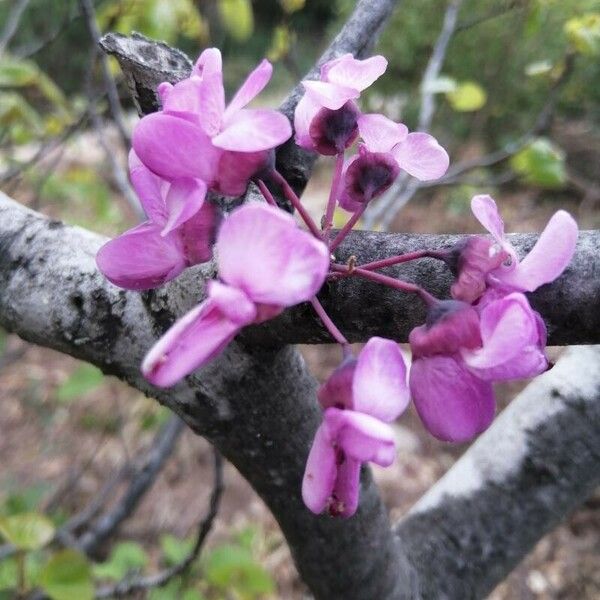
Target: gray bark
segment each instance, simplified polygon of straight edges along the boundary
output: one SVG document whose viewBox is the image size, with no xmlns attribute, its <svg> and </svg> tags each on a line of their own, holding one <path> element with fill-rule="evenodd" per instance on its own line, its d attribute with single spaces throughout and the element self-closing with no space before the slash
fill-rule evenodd
<svg viewBox="0 0 600 600">
<path fill-rule="evenodd" d="M 530 384 L 510 405 L 455 465 L 413 508 L 410 513 L 397 527 L 396 532 L 404 544 L 418 575 L 420 597 L 440 600 L 446 598 L 459 599 L 484 598 L 540 539 L 593 492 L 600 482 L 600 346 L 571 348 L 553 369 Z"/>
<path fill-rule="evenodd" d="M 315 398 L 315 382 L 307 371 L 298 352 L 284 343 L 328 341 L 308 306 L 299 306 L 264 326 L 249 329 L 216 360 L 169 390 L 154 388 L 141 377 L 138 367 L 145 352 L 173 321 L 202 298 L 205 279 L 215 275 L 210 265 L 188 270 L 181 278 L 160 290 L 141 294 L 120 290 L 107 283 L 95 267 L 94 254 L 104 240 L 95 234 L 48 220 L 0 195 L 0 325 L 29 341 L 65 352 L 99 366 L 106 373 L 119 377 L 171 408 L 197 433 L 208 438 L 244 475 L 270 507 L 289 543 L 299 572 L 317 599 L 363 600 L 432 597 L 427 579 L 444 576 L 436 570 L 436 556 L 425 553 L 428 546 L 457 555 L 454 563 L 444 555 L 448 579 L 459 579 L 471 557 L 470 535 L 447 544 L 431 539 L 426 525 L 419 526 L 418 514 L 394 535 L 368 469 L 362 473 L 361 503 L 356 517 L 343 521 L 311 515 L 300 499 L 300 483 L 307 454 L 321 414 Z M 560 280 L 536 293 L 531 299 L 548 321 L 553 342 L 600 341 L 597 268 L 595 262 L 600 236 L 596 231 L 582 234 L 575 263 Z M 409 329 L 423 319 L 414 299 L 356 279 L 327 284 L 320 297 L 352 340 L 364 340 L 374 333 L 404 340 Z M 131 71 L 130 86 L 142 111 L 156 110 L 155 85 L 162 80 L 176 81 L 187 74 L 190 65 L 181 54 L 172 65 L 148 49 L 122 65 Z M 399 236 L 357 232 L 337 252 L 340 261 L 354 253 L 362 262 L 417 248 L 445 247 L 457 239 L 451 236 Z M 352 18 L 329 52 L 361 51 L 369 45 L 394 4 L 391 0 L 360 0 Z M 448 289 L 449 275 L 439 264 L 425 261 L 393 270 L 441 295 Z M 497 558 L 495 574 L 507 574 L 514 562 L 543 531 L 520 543 L 518 551 L 502 552 L 506 539 L 478 530 L 482 547 Z M 285 149 L 277 154 L 283 173 L 300 189 L 307 179 L 314 157 L 298 150 L 286 155 Z M 584 469 L 569 471 L 569 449 L 555 442 L 554 460 L 579 482 Z M 533 479 L 520 496 L 525 505 L 531 496 L 533 506 L 545 481 Z M 521 253 L 531 247 L 536 236 L 526 235 L 512 239 Z M 481 503 L 481 523 L 487 523 L 496 512 L 495 505 Z M 507 507 L 501 518 L 507 525 L 520 523 Z M 572 491 L 570 505 L 580 501 L 585 489 L 581 485 Z M 494 583 L 477 586 L 478 573 L 472 572 L 470 590 L 479 590 Z M 288 115 L 298 98 L 296 93 L 283 107 Z M 436 518 L 442 529 L 445 512 L 440 504 Z M 574 410 L 573 424 L 587 417 Z M 556 518 L 563 517 L 567 501 L 557 510 Z M 147 70 L 137 81 L 133 73 L 140 68 Z"/>
</svg>

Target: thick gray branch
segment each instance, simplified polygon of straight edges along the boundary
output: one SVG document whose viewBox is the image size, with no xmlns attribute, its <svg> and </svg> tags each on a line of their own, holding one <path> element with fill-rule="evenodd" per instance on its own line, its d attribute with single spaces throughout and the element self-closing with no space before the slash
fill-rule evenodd
<svg viewBox="0 0 600 600">
<path fill-rule="evenodd" d="M 315 398 L 315 383 L 294 348 L 248 348 L 234 342 L 220 358 L 173 388 L 164 391 L 150 386 L 138 371 L 144 353 L 181 312 L 197 302 L 201 293 L 200 272 L 190 273 L 164 290 L 143 294 L 127 292 L 108 284 L 96 268 L 94 254 L 104 238 L 86 231 L 47 220 L 0 194 L 0 325 L 31 342 L 55 349 L 98 365 L 105 373 L 115 375 L 158 400 L 179 415 L 198 434 L 207 437 L 256 489 L 273 513 L 289 543 L 301 576 L 317 598 L 363 600 L 409 597 L 409 566 L 390 528 L 387 516 L 368 470 L 364 472 L 361 504 L 358 515 L 346 522 L 312 515 L 304 506 L 299 493 L 305 460 L 322 415 Z"/>
<path fill-rule="evenodd" d="M 457 463 L 413 508 L 410 514 L 397 526 L 397 534 L 409 552 L 410 559 L 419 575 L 420 597 L 458 599 L 483 598 L 507 575 L 542 536 L 554 527 L 591 494 L 600 481 L 600 347 L 572 347 L 551 371 L 535 380 L 521 393 Z"/>
</svg>

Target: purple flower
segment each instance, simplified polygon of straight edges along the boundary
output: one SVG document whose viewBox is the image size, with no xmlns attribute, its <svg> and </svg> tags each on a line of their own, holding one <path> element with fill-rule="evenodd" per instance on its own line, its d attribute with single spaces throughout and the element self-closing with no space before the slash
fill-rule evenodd
<svg viewBox="0 0 600 600">
<path fill-rule="evenodd" d="M 471 302 L 480 296 L 486 285 L 506 291 L 533 291 L 542 285 L 553 281 L 560 276 L 570 262 L 575 251 L 578 234 L 578 228 L 576 222 L 566 211 L 560 210 L 553 215 L 533 248 L 523 260 L 519 261 L 515 250 L 505 237 L 503 220 L 500 216 L 495 201 L 488 195 L 479 195 L 472 198 L 471 207 L 474 215 L 492 235 L 497 245 L 495 248 L 488 240 L 488 262 L 481 254 L 480 249 L 484 247 L 484 242 L 477 242 L 477 247 L 471 245 L 464 248 L 465 255 L 462 259 L 462 269 L 459 258 L 458 272 L 459 282 L 452 289 L 453 297 Z M 467 277 L 460 280 L 465 272 Z"/>
<path fill-rule="evenodd" d="M 203 52 L 197 62 L 190 77 L 174 85 L 165 82 L 158 88 L 164 110 L 142 118 L 134 130 L 133 145 L 143 163 L 165 179 L 192 177 L 205 181 L 210 189 L 224 194 L 236 196 L 244 192 L 250 178 L 270 163 L 272 150 L 291 136 L 291 125 L 284 115 L 273 109 L 251 109 L 245 108 L 262 90 L 271 78 L 272 65 L 265 59 L 252 71 L 226 108 L 220 51 L 211 47 Z"/>
<path fill-rule="evenodd" d="M 323 421 L 316 433 L 306 466 L 302 487 L 303 500 L 311 511 L 318 514 L 327 509 L 331 516 L 351 517 L 358 507 L 360 480 L 360 468 L 362 463 L 373 462 L 381 466 L 389 466 L 395 458 L 395 446 L 393 430 L 387 423 L 396 419 L 407 407 L 409 400 L 404 360 L 396 343 L 390 340 L 376 337 L 370 339 L 356 359 L 348 357 L 319 389 L 318 398 L 324 410 Z"/>
<path fill-rule="evenodd" d="M 364 143 L 359 149 L 359 153 L 348 161 L 345 168 L 343 188 L 339 204 L 348 211 L 354 212 L 367 202 L 385 192 L 397 177 L 401 169 L 423 181 L 440 178 L 446 171 L 449 164 L 449 156 L 433 136 L 425 133 L 410 133 L 404 124 L 395 122 L 379 114 L 363 114 L 358 119 L 358 128 Z"/>
<path fill-rule="evenodd" d="M 491 382 L 534 376 L 546 370 L 548 365 L 544 352 L 546 337 L 545 327 L 541 318 L 531 307 L 523 294 L 516 292 L 504 295 L 493 292 L 475 307 L 460 301 L 442 301 L 430 311 L 426 325 L 414 328 L 409 337 L 413 358 L 409 380 L 410 390 L 418 413 L 427 429 L 437 438 L 446 441 L 467 441 L 487 428 L 493 419 L 496 406 Z"/>
<path fill-rule="evenodd" d="M 209 284 L 207 299 L 176 322 L 151 349 L 143 361 L 142 370 L 147 379 L 157 386 L 168 387 L 218 355 L 243 327 L 251 323 L 259 323 L 280 313 L 284 308 L 310 299 L 321 287 L 328 271 L 329 255 L 325 244 L 298 228 L 292 216 L 276 208 L 261 204 L 248 204 L 234 211 L 223 223 L 217 237 L 216 250 L 220 282 L 214 281 Z"/>
<path fill-rule="evenodd" d="M 325 155 L 334 155 L 342 152 L 353 143 L 358 133 L 357 122 L 360 112 L 355 102 L 363 91 L 384 73 L 387 67 L 387 60 L 382 56 L 376 56 L 363 60 L 357 60 L 349 53 L 323 64 L 320 71 L 320 81 L 306 80 L 302 82 L 306 92 L 296 107 L 294 120 L 295 138 L 298 145 L 309 150 L 313 150 Z"/>
<path fill-rule="evenodd" d="M 141 163 L 133 151 L 130 152 L 129 163 L 131 180 L 148 220 L 105 244 L 98 252 L 96 259 L 100 271 L 114 284 L 127 289 L 140 290 L 154 288 L 176 277 L 186 267 L 210 260 L 217 222 L 217 210 L 211 203 L 205 202 L 206 186 L 203 181 L 191 178 L 177 179 L 171 182 L 163 180 L 154 174 Z"/>
</svg>

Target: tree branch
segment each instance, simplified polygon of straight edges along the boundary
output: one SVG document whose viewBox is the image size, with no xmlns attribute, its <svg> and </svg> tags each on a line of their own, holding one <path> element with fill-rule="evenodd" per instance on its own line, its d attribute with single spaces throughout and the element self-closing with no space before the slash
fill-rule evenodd
<svg viewBox="0 0 600 600">
<path fill-rule="evenodd" d="M 212 528 L 214 520 L 217 515 L 223 490 L 223 471 L 222 460 L 218 451 L 214 450 L 214 479 L 213 488 L 210 496 L 208 512 L 199 525 L 195 543 L 189 554 L 180 562 L 154 575 L 124 580 L 116 585 L 100 589 L 96 594 L 97 599 L 129 596 L 136 592 L 153 588 L 165 586 L 169 581 L 185 572 L 199 556 L 205 541 Z"/>
<path fill-rule="evenodd" d="M 508 574 L 542 536 L 552 529 L 591 494 L 600 482 L 600 346 L 571 348 L 551 371 L 533 381 L 502 413 L 494 423 L 436 485 L 431 488 L 396 528 L 397 534 L 408 551 L 420 583 L 419 598 L 484 598 Z"/>
</svg>

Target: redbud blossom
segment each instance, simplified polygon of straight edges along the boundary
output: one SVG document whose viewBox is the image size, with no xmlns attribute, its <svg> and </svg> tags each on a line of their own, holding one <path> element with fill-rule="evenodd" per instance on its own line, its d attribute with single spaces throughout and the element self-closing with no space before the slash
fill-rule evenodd
<svg viewBox="0 0 600 600">
<path fill-rule="evenodd" d="M 326 510 L 333 516 L 350 517 L 357 511 L 359 496 L 361 463 L 373 462 L 381 466 L 389 466 L 395 458 L 395 446 L 393 430 L 387 423 L 396 419 L 407 407 L 409 400 L 404 360 L 396 343 L 390 340 L 375 337 L 370 339 L 356 359 L 348 358 L 337 368 L 319 390 L 318 397 L 324 411 L 323 421 L 316 433 L 306 466 L 302 487 L 303 500 L 311 511 L 318 514 Z"/>
<path fill-rule="evenodd" d="M 349 53 L 322 65 L 320 72 L 320 81 L 306 80 L 302 82 L 306 92 L 296 107 L 294 119 L 295 138 L 298 146 L 327 155 L 340 154 L 353 143 L 357 135 L 357 120 L 360 114 L 355 102 L 363 91 L 384 73 L 387 67 L 387 60 L 382 56 L 376 56 L 363 60 L 357 60 Z"/>
<path fill-rule="evenodd" d="M 226 107 L 220 51 L 212 47 L 202 53 L 190 77 L 174 85 L 165 82 L 158 88 L 164 110 L 144 117 L 136 126 L 133 136 L 133 146 L 143 163 L 157 174 L 166 179 L 193 177 L 205 181 L 210 189 L 228 195 L 242 195 L 251 177 L 270 163 L 270 152 L 290 137 L 292 128 L 286 117 L 274 109 L 251 109 L 245 108 L 262 90 L 271 78 L 272 65 L 264 59 L 249 76 Z M 232 161 L 237 165 L 236 169 L 231 168 Z"/>
<path fill-rule="evenodd" d="M 142 363 L 142 371 L 149 381 L 160 387 L 169 387 L 219 354 L 244 326 L 273 318 L 285 308 L 310 299 L 322 286 L 329 267 L 329 254 L 325 244 L 298 228 L 292 216 L 274 207 L 255 203 L 242 206 L 225 219 L 217 236 L 216 251 L 220 282 L 210 282 L 207 299 L 176 322 L 150 350 Z"/>
<path fill-rule="evenodd" d="M 206 186 L 202 180 L 187 178 L 166 182 L 154 174 L 141 163 L 133 151 L 130 152 L 129 162 L 131 181 L 149 220 L 104 244 L 98 253 L 96 259 L 100 271 L 114 284 L 127 289 L 143 290 L 157 287 L 174 278 L 187 267 L 210 260 L 218 218 L 217 208 L 205 200 Z"/>
<path fill-rule="evenodd" d="M 411 393 L 418 413 L 427 429 L 436 437 L 445 441 L 467 441 L 487 428 L 493 420 L 496 405 L 491 382 L 534 376 L 546 370 L 548 364 L 544 352 L 546 338 L 543 320 L 532 310 L 524 294 L 515 292 L 504 296 L 495 294 L 475 307 L 460 301 L 443 301 L 431 310 L 426 324 L 414 329 L 409 336 L 413 357 L 409 380 Z"/>
</svg>

